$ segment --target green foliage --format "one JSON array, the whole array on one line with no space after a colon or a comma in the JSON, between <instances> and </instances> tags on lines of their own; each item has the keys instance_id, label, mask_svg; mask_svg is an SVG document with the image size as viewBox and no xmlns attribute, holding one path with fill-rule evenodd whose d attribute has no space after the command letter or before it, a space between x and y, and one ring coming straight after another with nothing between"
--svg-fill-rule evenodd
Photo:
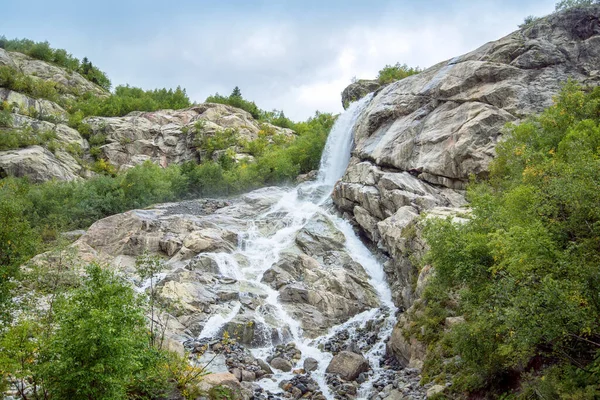
<instances>
[{"instance_id":1,"label":"green foliage","mask_svg":"<svg viewBox=\"0 0 600 400\"><path fill-rule=\"evenodd\" d=\"M41 98L56 102L58 102L61 94L69 92L64 86L52 81L47 81L27 75L15 69L8 66L0 66L0 86L11 90L27 94L35 98Z\"/></svg>"},{"instance_id":2,"label":"green foliage","mask_svg":"<svg viewBox=\"0 0 600 400\"><path fill-rule=\"evenodd\" d=\"M585 7L600 3L600 1L596 0L561 0L556 4L555 9L557 12L565 10L572 8L581 7Z\"/></svg>"},{"instance_id":3,"label":"green foliage","mask_svg":"<svg viewBox=\"0 0 600 400\"><path fill-rule=\"evenodd\" d=\"M27 220L23 218L24 213L30 204L25 200L19 201L22 195L21 188L8 180L1 180L0 185L0 322L6 319L10 297L11 280L17 275L19 265L35 254L40 240L38 235Z\"/></svg>"},{"instance_id":4,"label":"green foliage","mask_svg":"<svg viewBox=\"0 0 600 400\"><path fill-rule=\"evenodd\" d=\"M525 18L523 23L518 26L520 28L526 27L531 25L535 22L541 18L531 15Z\"/></svg>"},{"instance_id":5,"label":"green foliage","mask_svg":"<svg viewBox=\"0 0 600 400\"><path fill-rule=\"evenodd\" d=\"M50 148L57 149L56 141L57 137L56 133L52 131L48 131L36 130L30 127L18 129L10 129L0 130L0 151L21 148L36 145L44 145Z\"/></svg>"},{"instance_id":6,"label":"green foliage","mask_svg":"<svg viewBox=\"0 0 600 400\"><path fill-rule=\"evenodd\" d=\"M261 110L257 107L255 103L251 101L245 100L242 96L240 89L236 86L233 90L230 96L223 96L218 93L212 96L207 97L205 102L210 103L216 103L229 105L238 108L242 109L250 113L255 119L259 119L261 114Z\"/></svg>"},{"instance_id":7,"label":"green foliage","mask_svg":"<svg viewBox=\"0 0 600 400\"><path fill-rule=\"evenodd\" d=\"M105 73L96 68L87 58L84 58L81 63L78 59L74 57L64 49L53 49L47 41L43 42L37 42L27 39L15 39L9 40L4 36L0 36L0 47L8 51L13 51L22 53L34 58L57 65L71 71L76 71L92 82L97 84L107 90L110 89L111 84Z\"/></svg>"},{"instance_id":8,"label":"green foliage","mask_svg":"<svg viewBox=\"0 0 600 400\"><path fill-rule=\"evenodd\" d=\"M208 398L211 400L233 400L241 397L241 394L226 386L218 386L212 387L208 393Z\"/></svg>"},{"instance_id":9,"label":"green foliage","mask_svg":"<svg viewBox=\"0 0 600 400\"><path fill-rule=\"evenodd\" d=\"M125 398L127 385L133 375L139 368L139 355L148 348L145 333L145 321L140 305L133 289L126 283L107 270L92 264L87 270L87 276L80 287L74 290L67 296L61 296L55 304L57 328L48 344L47 359L41 369L45 389L55 398L84 399L114 399Z\"/></svg>"},{"instance_id":10,"label":"green foliage","mask_svg":"<svg viewBox=\"0 0 600 400\"><path fill-rule=\"evenodd\" d=\"M380 84L388 84L395 81L403 79L409 76L417 74L421 72L421 69L418 67L409 67L405 64L396 63L395 65L387 65L382 69L378 73L377 79Z\"/></svg>"},{"instance_id":11,"label":"green foliage","mask_svg":"<svg viewBox=\"0 0 600 400\"><path fill-rule=\"evenodd\" d=\"M0 104L0 128L6 128L6 127L10 128L12 125L13 121L11 111L12 113L12 107L8 105L9 104L5 101L1 103Z\"/></svg>"},{"instance_id":12,"label":"green foliage","mask_svg":"<svg viewBox=\"0 0 600 400\"><path fill-rule=\"evenodd\" d=\"M82 118L86 116L123 116L133 111L155 111L161 109L178 109L190 107L191 103L185 91L178 86L175 90L160 89L146 90L126 85L127 86L118 86L113 94L107 97L99 97L92 93L87 93L82 96L78 97L76 101L70 103L67 107L71 115L80 115Z\"/></svg>"},{"instance_id":13,"label":"green foliage","mask_svg":"<svg viewBox=\"0 0 600 400\"><path fill-rule=\"evenodd\" d=\"M423 337L434 349L443 339L451 344L449 355L459 355L461 360L453 364L456 370L455 387L469 391L485 388L504 391L516 374L528 378L522 393L544 391L551 398L594 398L599 395L600 375L589 371L598 371L600 340L600 172L600 87L587 92L570 82L556 98L556 103L541 115L517 126L511 126L497 149L497 159L492 163L490 181L471 184L467 194L473 206L473 216L465 225L444 221L429 222L425 231L430 250L428 260L435 266L436 274L427 296L425 315L433 315L442 308L465 317L466 323L457 325L449 332L444 332L440 319L421 320L429 334ZM456 310L447 307L453 296L460 299ZM548 370L540 369L540 365L555 365Z\"/></svg>"},{"instance_id":14,"label":"green foliage","mask_svg":"<svg viewBox=\"0 0 600 400\"><path fill-rule=\"evenodd\" d=\"M229 129L219 130L210 135L202 132L199 132L195 135L194 144L199 150L206 152L207 156L211 158L216 150L223 150L236 145L239 141L239 132L235 129L227 128Z\"/></svg>"}]
</instances>

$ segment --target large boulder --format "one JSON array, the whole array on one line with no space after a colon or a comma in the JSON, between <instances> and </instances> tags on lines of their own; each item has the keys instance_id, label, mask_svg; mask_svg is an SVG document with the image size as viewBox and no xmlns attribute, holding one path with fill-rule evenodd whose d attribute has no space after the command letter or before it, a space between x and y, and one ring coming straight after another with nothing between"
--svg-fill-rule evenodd
<instances>
[{"instance_id":1,"label":"large boulder","mask_svg":"<svg viewBox=\"0 0 600 400\"><path fill-rule=\"evenodd\" d=\"M235 399L240 399L244 398L242 386L233 374L226 372L221 373L213 373L203 376L197 387L205 394L210 394L211 390L218 388L226 388L233 397L230 398Z\"/></svg>"},{"instance_id":2,"label":"large boulder","mask_svg":"<svg viewBox=\"0 0 600 400\"><path fill-rule=\"evenodd\" d=\"M0 178L8 176L21 177L28 177L35 182L41 182L54 179L68 181L75 180L81 178L78 174L80 168L76 161L66 153L58 154L54 154L40 146L30 146L30 147L4 151L0 151ZM58 156L62 156L66 162L60 160Z\"/></svg>"},{"instance_id":3,"label":"large boulder","mask_svg":"<svg viewBox=\"0 0 600 400\"><path fill-rule=\"evenodd\" d=\"M353 381L357 379L360 374L369 370L369 364L365 357L359 354L347 351L343 351L334 356L326 370L326 372L340 376L343 379L349 381Z\"/></svg>"}]
</instances>

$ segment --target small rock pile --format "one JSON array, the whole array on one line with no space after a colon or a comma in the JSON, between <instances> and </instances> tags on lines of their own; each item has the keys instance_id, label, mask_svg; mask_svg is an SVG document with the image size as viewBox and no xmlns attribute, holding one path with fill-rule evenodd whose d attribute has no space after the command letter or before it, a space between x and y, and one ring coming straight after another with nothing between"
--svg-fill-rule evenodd
<instances>
[{"instance_id":1,"label":"small rock pile","mask_svg":"<svg viewBox=\"0 0 600 400\"><path fill-rule=\"evenodd\" d=\"M286 380L282 381L279 386L285 392L284 397L286 398L318 400L326 400L326 398L319 389L319 385L312 379L310 375L304 374L300 375L297 375L288 381Z\"/></svg>"},{"instance_id":2,"label":"small rock pile","mask_svg":"<svg viewBox=\"0 0 600 400\"><path fill-rule=\"evenodd\" d=\"M211 339L198 339L187 343L186 341L185 346L191 353L193 358L201 364L208 361L212 364L217 358L224 361L227 370L231 373L241 382L252 382L270 376L273 372L269 365L262 360L255 358L248 349L233 340L227 342Z\"/></svg>"},{"instance_id":3,"label":"small rock pile","mask_svg":"<svg viewBox=\"0 0 600 400\"><path fill-rule=\"evenodd\" d=\"M383 325L387 317L388 310L384 310L384 313L379 314L377 317L366 322L364 328L357 324L353 327L337 332L324 343L322 349L335 355L344 350L347 350L364 354L370 350L379 340L378 336Z\"/></svg>"},{"instance_id":4,"label":"small rock pile","mask_svg":"<svg viewBox=\"0 0 600 400\"><path fill-rule=\"evenodd\" d=\"M419 400L427 398L427 390L432 385L421 386L420 383L421 378L419 369L406 368L399 371L395 371L391 369L385 371L373 384L373 393L368 400L397 400L405 398Z\"/></svg>"},{"instance_id":5,"label":"small rock pile","mask_svg":"<svg viewBox=\"0 0 600 400\"><path fill-rule=\"evenodd\" d=\"M282 344L275 346L273 354L269 355L266 360L272 367L285 372L290 372L292 369L301 358L302 354L300 350L296 348L295 343L290 343L286 344Z\"/></svg>"}]
</instances>

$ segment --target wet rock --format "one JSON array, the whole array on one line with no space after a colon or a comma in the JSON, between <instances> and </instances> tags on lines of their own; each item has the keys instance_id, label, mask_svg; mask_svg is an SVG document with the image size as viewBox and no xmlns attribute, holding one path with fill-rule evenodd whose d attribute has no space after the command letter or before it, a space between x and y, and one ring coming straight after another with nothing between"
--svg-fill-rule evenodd
<instances>
[{"instance_id":1,"label":"wet rock","mask_svg":"<svg viewBox=\"0 0 600 400\"><path fill-rule=\"evenodd\" d=\"M313 358L309 357L304 360L304 365L303 363L304 369L305 371L310 372L317 370L319 364L317 360Z\"/></svg>"},{"instance_id":2,"label":"wet rock","mask_svg":"<svg viewBox=\"0 0 600 400\"><path fill-rule=\"evenodd\" d=\"M374 92L382 86L377 80L357 80L344 89L342 93L342 104L345 110L348 108L349 104L358 100L366 95L371 92Z\"/></svg>"},{"instance_id":3,"label":"wet rock","mask_svg":"<svg viewBox=\"0 0 600 400\"><path fill-rule=\"evenodd\" d=\"M290 372L292 369L292 365L289 361L279 357L273 358L270 362L271 367L278 369L285 372Z\"/></svg>"},{"instance_id":4,"label":"wet rock","mask_svg":"<svg viewBox=\"0 0 600 400\"><path fill-rule=\"evenodd\" d=\"M273 372L270 366L264 361L260 359L257 359L258 366L260 367L262 371L263 371L267 374L273 374Z\"/></svg>"},{"instance_id":5,"label":"wet rock","mask_svg":"<svg viewBox=\"0 0 600 400\"><path fill-rule=\"evenodd\" d=\"M358 377L360 373L365 372L369 370L369 362L361 355L346 351L342 351L333 358L326 370L327 373L335 374L348 381L353 381Z\"/></svg>"}]
</instances>

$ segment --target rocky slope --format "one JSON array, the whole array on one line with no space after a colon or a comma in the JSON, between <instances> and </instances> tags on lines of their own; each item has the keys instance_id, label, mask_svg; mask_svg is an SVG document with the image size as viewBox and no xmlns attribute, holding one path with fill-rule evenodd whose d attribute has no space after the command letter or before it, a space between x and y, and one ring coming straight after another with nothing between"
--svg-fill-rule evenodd
<instances>
[{"instance_id":1,"label":"rocky slope","mask_svg":"<svg viewBox=\"0 0 600 400\"><path fill-rule=\"evenodd\" d=\"M94 158L103 158L120 171L149 160L164 167L189 161L199 162L208 156L198 149L201 139L227 129L236 130L240 140L250 141L257 138L260 131L288 136L294 135L293 131L268 124L260 123L245 111L225 105L208 103L181 110L161 110L154 112L133 112L123 117L89 117L82 122L90 126L92 135L102 139L93 146L78 131L67 126L69 115L59 104L45 99L38 99L19 92L0 87L0 102L12 106L12 126L0 129L31 129L36 132L54 132L57 138L51 147L46 143L36 146L0 151L0 176L27 176L37 182L53 179L69 181L93 176L89 168ZM61 100L68 100L90 92L96 96L109 96L108 92L78 74L16 52L10 52L0 49L0 66L7 66L15 69L34 79L54 82L62 88ZM237 158L248 157L240 146L233 146ZM95 147L92 158L91 147Z\"/></svg>"},{"instance_id":2,"label":"rocky slope","mask_svg":"<svg viewBox=\"0 0 600 400\"><path fill-rule=\"evenodd\" d=\"M239 281L234 273L233 264L247 269L247 261L239 252L230 257L243 239L240 235L258 223L260 231L267 235L275 234L285 223L278 214L267 216L260 215L278 201L285 192L276 188L265 188L228 201L202 200L160 205L151 209L130 211L100 220L92 225L70 248L75 254L75 258L85 263L93 261L105 263L125 274L143 288L147 284L138 280L135 265L137 257L146 254L155 255L163 260L157 294L162 303L170 305L173 311L168 335L188 340L199 336L210 316L234 312L232 318L224 328L242 343L251 347L284 340L287 333L281 330L282 326L263 299L267 294L262 287L248 287L247 283ZM378 299L363 268L349 256L345 249L345 237L324 215L316 214L297 234L294 241L283 253L280 259L262 275L262 283L278 291L280 300L291 315L299 320L307 336L313 337L359 313L378 305ZM229 271L220 269L216 261L233 266ZM263 305L260 319L253 311ZM52 254L40 255L35 261L40 262ZM233 311L240 302L242 307Z\"/></svg>"},{"instance_id":3,"label":"rocky slope","mask_svg":"<svg viewBox=\"0 0 600 400\"><path fill-rule=\"evenodd\" d=\"M421 213L430 211L442 215L454 215L465 211L458 208L465 204L463 191L471 175L484 177L504 126L510 122L517 123L528 115L540 112L552 103L552 98L570 78L587 86L600 83L600 6L570 10L541 19L497 41L488 43L471 52L440 63L418 74L396 82L378 90L356 125L353 157L343 178L335 187L333 201L355 221L366 236L391 256L386 271L398 306L405 309L413 305L417 280L422 281L414 262L423 251L423 242L419 239L416 221ZM411 359L410 347L397 331L391 346L405 362Z\"/></svg>"}]
</instances>

